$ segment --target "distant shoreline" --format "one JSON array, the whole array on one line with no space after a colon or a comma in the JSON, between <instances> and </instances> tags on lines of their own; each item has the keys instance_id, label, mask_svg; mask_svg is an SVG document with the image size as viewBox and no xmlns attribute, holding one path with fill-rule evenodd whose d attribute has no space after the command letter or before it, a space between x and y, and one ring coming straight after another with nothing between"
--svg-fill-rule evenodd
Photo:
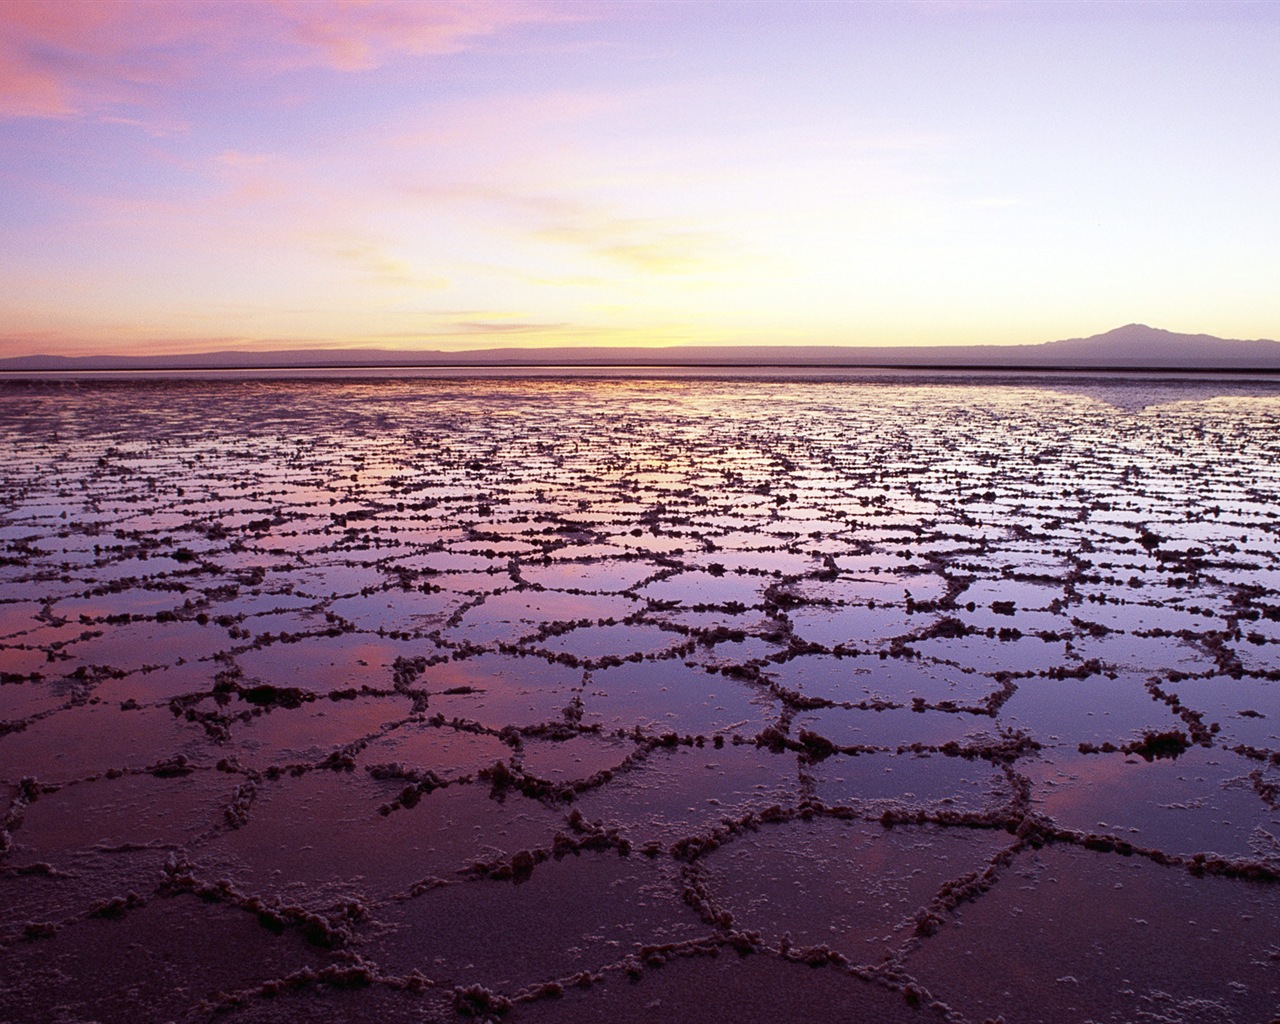
<instances>
[{"instance_id":1,"label":"distant shoreline","mask_svg":"<svg viewBox=\"0 0 1280 1024\"><path fill-rule=\"evenodd\" d=\"M0 359L0 373L138 372L351 371L405 371L478 369L522 371L540 368L559 371L595 369L635 370L828 370L834 372L879 371L1037 372L1167 372L1272 374L1280 371L1280 341L1229 339L1200 334L1180 334L1135 323L1090 337L1020 345L840 345L682 345L658 347L552 346L537 348L490 348L453 351L430 349L295 348L253 351L237 349L169 354L63 356L49 353Z\"/></svg>"},{"instance_id":2,"label":"distant shoreline","mask_svg":"<svg viewBox=\"0 0 1280 1024\"><path fill-rule=\"evenodd\" d=\"M159 376L194 374L268 375L275 373L375 373L381 375L404 371L428 374L434 371L446 371L453 375L469 372L562 373L576 371L599 373L624 370L628 375L650 371L803 371L806 375L827 372L872 372L935 373L992 375L1009 373L1041 376L1048 374L1126 375L1160 375L1280 377L1280 367L1105 365L894 363L732 362L638 362L615 363L593 362L455 362L451 363L310 363L255 365L226 365L30 368L0 368L0 380L16 378L119 377L130 375Z\"/></svg>"}]
</instances>

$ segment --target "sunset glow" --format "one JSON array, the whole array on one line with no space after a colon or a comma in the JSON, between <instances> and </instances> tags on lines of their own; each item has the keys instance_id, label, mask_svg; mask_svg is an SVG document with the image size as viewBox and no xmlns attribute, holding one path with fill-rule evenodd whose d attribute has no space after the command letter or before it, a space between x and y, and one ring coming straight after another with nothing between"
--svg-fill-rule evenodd
<instances>
[{"instance_id":1,"label":"sunset glow","mask_svg":"<svg viewBox=\"0 0 1280 1024\"><path fill-rule=\"evenodd\" d=\"M345 346L448 349L548 345L1024 343L1089 334L1134 321L1229 337L1280 337L1275 172L1280 163L1280 5L1268 3L257 3L2 2L0 33L0 356Z\"/></svg>"}]
</instances>

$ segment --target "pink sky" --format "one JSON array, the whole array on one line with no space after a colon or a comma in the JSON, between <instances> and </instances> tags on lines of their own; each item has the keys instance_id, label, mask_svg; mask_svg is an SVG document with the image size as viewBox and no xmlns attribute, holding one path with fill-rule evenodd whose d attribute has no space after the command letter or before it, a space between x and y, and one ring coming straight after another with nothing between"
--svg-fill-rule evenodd
<instances>
[{"instance_id":1,"label":"pink sky","mask_svg":"<svg viewBox=\"0 0 1280 1024\"><path fill-rule=\"evenodd\" d=\"M1280 337L1275 167L1280 165L1280 5L1267 3L242 3L0 2L0 356L350 345L441 348L581 344L878 344L1015 343L1094 333L1131 321L1235 337Z\"/></svg>"}]
</instances>

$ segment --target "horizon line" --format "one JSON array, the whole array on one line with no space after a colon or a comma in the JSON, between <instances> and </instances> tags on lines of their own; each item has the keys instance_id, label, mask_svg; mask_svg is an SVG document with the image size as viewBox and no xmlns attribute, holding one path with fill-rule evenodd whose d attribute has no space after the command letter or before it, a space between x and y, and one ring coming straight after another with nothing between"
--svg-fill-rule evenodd
<instances>
[{"instance_id":1,"label":"horizon line","mask_svg":"<svg viewBox=\"0 0 1280 1024\"><path fill-rule=\"evenodd\" d=\"M11 375L30 376L45 374L71 375L76 374L110 375L184 373L258 373L331 370L339 371L446 370L509 370L712 369L735 370L775 369L832 370L895 370L997 373L1108 373L1242 374L1280 377L1280 367L1134 364L926 363L892 363L874 362L852 363L779 362L532 362L503 361L498 362L380 363L288 363L261 365L228 365L93 367L58 369L43 367L0 368L0 377Z\"/></svg>"}]
</instances>

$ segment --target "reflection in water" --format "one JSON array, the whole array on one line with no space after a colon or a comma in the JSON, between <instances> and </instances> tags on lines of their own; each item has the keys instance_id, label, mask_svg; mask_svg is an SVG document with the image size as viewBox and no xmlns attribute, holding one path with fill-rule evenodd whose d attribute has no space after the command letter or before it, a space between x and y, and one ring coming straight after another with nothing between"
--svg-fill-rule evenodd
<instances>
[{"instance_id":1,"label":"reflection in water","mask_svg":"<svg viewBox=\"0 0 1280 1024\"><path fill-rule=\"evenodd\" d=\"M139 377L0 382L0 1003L14 1020L267 1020L640 1019L659 1003L674 1020L829 1019L832 1005L913 1021L927 1005L955 1019L1256 1020L1274 1011L1280 807L1280 381L1246 376L865 371L536 371Z\"/></svg>"}]
</instances>

